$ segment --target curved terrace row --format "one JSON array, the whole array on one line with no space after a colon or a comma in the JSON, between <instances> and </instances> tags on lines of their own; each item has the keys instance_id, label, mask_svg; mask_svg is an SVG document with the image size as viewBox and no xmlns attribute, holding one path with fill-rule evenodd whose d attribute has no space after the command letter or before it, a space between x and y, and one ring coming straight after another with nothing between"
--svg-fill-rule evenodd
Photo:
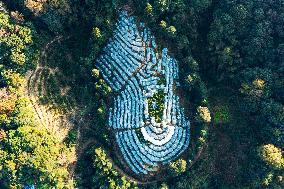
<instances>
[{"instance_id":1,"label":"curved terrace row","mask_svg":"<svg viewBox=\"0 0 284 189\"><path fill-rule=\"evenodd\" d=\"M109 121L109 127L114 128L117 143L125 160L133 171L138 174L146 174L150 171L155 171L159 170L158 163L165 164L175 159L188 147L189 141L189 128L190 124L184 114L184 109L180 106L179 97L175 93L176 87L179 87L178 78L178 65L176 60L170 57L166 48L159 54L155 40L148 29L142 23L138 28L133 17L128 15L126 11L122 11L114 32L114 36L105 48L101 57L97 60L96 64L103 76L115 93L113 107L110 108Z\"/></svg>"}]
</instances>

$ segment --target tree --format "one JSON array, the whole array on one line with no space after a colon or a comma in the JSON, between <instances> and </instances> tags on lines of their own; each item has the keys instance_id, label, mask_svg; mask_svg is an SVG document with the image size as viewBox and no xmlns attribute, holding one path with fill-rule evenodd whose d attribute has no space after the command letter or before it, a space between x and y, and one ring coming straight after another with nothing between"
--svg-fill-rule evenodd
<instances>
[{"instance_id":1,"label":"tree","mask_svg":"<svg viewBox=\"0 0 284 189\"><path fill-rule=\"evenodd\" d=\"M103 79L99 79L99 80L100 81L96 82L95 87L102 95L106 96L113 91L111 89Z\"/></svg>"},{"instance_id":2,"label":"tree","mask_svg":"<svg viewBox=\"0 0 284 189\"><path fill-rule=\"evenodd\" d=\"M96 79L98 79L100 75L100 73L98 69L93 69L92 72L92 76Z\"/></svg>"},{"instance_id":3,"label":"tree","mask_svg":"<svg viewBox=\"0 0 284 189\"><path fill-rule=\"evenodd\" d=\"M8 90L12 93L21 94L23 94L24 90L25 85L26 87L26 82L24 77L20 74L10 69L3 69L2 73L1 71L0 73L0 77L2 77L2 81L0 81L7 89ZM0 67L0 72L1 70L1 65Z\"/></svg>"},{"instance_id":4,"label":"tree","mask_svg":"<svg viewBox=\"0 0 284 189\"><path fill-rule=\"evenodd\" d=\"M163 19L160 23L161 28L165 29L167 26L167 24Z\"/></svg>"},{"instance_id":5,"label":"tree","mask_svg":"<svg viewBox=\"0 0 284 189\"><path fill-rule=\"evenodd\" d=\"M211 117L210 112L208 108L209 107L203 107L199 106L197 109L198 115L201 120L207 123L211 122Z\"/></svg>"},{"instance_id":6,"label":"tree","mask_svg":"<svg viewBox=\"0 0 284 189\"><path fill-rule=\"evenodd\" d=\"M274 168L278 169L283 168L284 168L284 158L283 158L281 149L278 148L271 144L266 144L268 145L264 145L259 148L259 154L261 158L261 159Z\"/></svg>"},{"instance_id":7,"label":"tree","mask_svg":"<svg viewBox=\"0 0 284 189\"><path fill-rule=\"evenodd\" d=\"M25 6L32 12L36 15L38 15L44 11L44 6L47 1L48 0L42 0L38 1L32 0L26 0L25 2Z\"/></svg>"},{"instance_id":8,"label":"tree","mask_svg":"<svg viewBox=\"0 0 284 189\"><path fill-rule=\"evenodd\" d=\"M0 142L3 141L6 137L7 136L4 130L2 129L0 129Z\"/></svg>"},{"instance_id":9,"label":"tree","mask_svg":"<svg viewBox=\"0 0 284 189\"><path fill-rule=\"evenodd\" d=\"M149 3L147 3L145 10L148 15L152 15L153 11L153 8L151 4Z\"/></svg>"},{"instance_id":10,"label":"tree","mask_svg":"<svg viewBox=\"0 0 284 189\"><path fill-rule=\"evenodd\" d=\"M167 0L159 0L154 3L156 3L156 7L162 12L164 12L168 10L169 6L169 1Z\"/></svg>"},{"instance_id":11,"label":"tree","mask_svg":"<svg viewBox=\"0 0 284 189\"><path fill-rule=\"evenodd\" d=\"M167 29L168 32L172 35L174 35L176 32L177 31L175 27L173 26L169 26Z\"/></svg>"},{"instance_id":12,"label":"tree","mask_svg":"<svg viewBox=\"0 0 284 189\"><path fill-rule=\"evenodd\" d=\"M78 17L78 13L79 5L77 0L23 0L15 0L15 4L23 9L25 14L31 14L47 26L49 30L55 33L61 33L68 28L68 29L72 29L77 23Z\"/></svg>"},{"instance_id":13,"label":"tree","mask_svg":"<svg viewBox=\"0 0 284 189\"><path fill-rule=\"evenodd\" d=\"M186 171L186 167L187 165L186 161L182 159L179 159L173 162L169 163L169 168L172 174L176 175L180 175L180 174L185 172Z\"/></svg>"},{"instance_id":14,"label":"tree","mask_svg":"<svg viewBox=\"0 0 284 189\"><path fill-rule=\"evenodd\" d=\"M1 153L0 162L0 180L5 183L6 183L12 188L22 188L23 186L36 183L39 188L44 186L62 188L65 186L65 181L68 180L68 173L66 168L70 162L71 151L63 146L55 136L50 133L44 128L37 126L38 127L30 126L23 127L20 127L15 130L10 130L6 132L7 136L0 144L0 155Z\"/></svg>"},{"instance_id":15,"label":"tree","mask_svg":"<svg viewBox=\"0 0 284 189\"><path fill-rule=\"evenodd\" d=\"M12 93L11 94L5 89L7 88L2 88L4 89L0 89L0 94L2 94L0 100L0 115L7 114L5 115L10 115L13 110L15 107L17 98L16 94Z\"/></svg>"},{"instance_id":16,"label":"tree","mask_svg":"<svg viewBox=\"0 0 284 189\"><path fill-rule=\"evenodd\" d=\"M93 34L95 38L96 39L100 39L102 36L100 29L98 27L94 27L96 28L93 28Z\"/></svg>"},{"instance_id":17,"label":"tree","mask_svg":"<svg viewBox=\"0 0 284 189\"><path fill-rule=\"evenodd\" d=\"M161 189L169 189L168 185L166 183L162 183L160 187L158 188Z\"/></svg>"},{"instance_id":18,"label":"tree","mask_svg":"<svg viewBox=\"0 0 284 189\"><path fill-rule=\"evenodd\" d=\"M107 155L104 150L100 147L94 149L94 156L93 158L94 162L94 166L96 170L96 175L94 175L93 181L96 186L98 186L98 180L101 180L100 184L100 188L109 188L113 189L122 188L126 188L124 189L131 188L138 189L138 188L135 183L128 181L124 176L120 176L117 171L113 168L113 165L111 161L107 156Z\"/></svg>"},{"instance_id":19,"label":"tree","mask_svg":"<svg viewBox=\"0 0 284 189\"><path fill-rule=\"evenodd\" d=\"M27 62L31 59L31 57L32 53L28 55L24 53L32 44L33 43L32 36L32 30L28 27L22 24L16 23L12 20L12 19L8 14L4 12L0 12L0 41L3 45L0 46L1 57L2 61L7 62L9 63L4 65L11 68L17 67L20 68Z\"/></svg>"}]
</instances>

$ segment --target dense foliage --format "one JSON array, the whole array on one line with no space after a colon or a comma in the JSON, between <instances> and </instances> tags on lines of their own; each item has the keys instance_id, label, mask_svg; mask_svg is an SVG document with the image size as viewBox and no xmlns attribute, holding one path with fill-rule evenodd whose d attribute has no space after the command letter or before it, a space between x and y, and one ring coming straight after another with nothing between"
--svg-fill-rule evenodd
<instances>
[{"instance_id":1,"label":"dense foliage","mask_svg":"<svg viewBox=\"0 0 284 189\"><path fill-rule=\"evenodd\" d=\"M127 189L128 188L133 188L137 189L136 184L131 182L127 181L125 177L120 177L120 176L117 171L113 168L113 165L111 161L107 156L105 152L102 148L97 148L95 149L94 150L94 166L96 169L96 174L93 179L93 186L98 186L98 188L108 188L112 189L121 188Z\"/></svg>"},{"instance_id":2,"label":"dense foliage","mask_svg":"<svg viewBox=\"0 0 284 189\"><path fill-rule=\"evenodd\" d=\"M0 188L21 188L25 185L36 184L36 188L71 188L75 186L81 188L132 188L137 186L128 179L138 179L115 169L123 167L113 152L115 148L112 144L112 136L105 126L108 107L111 103L109 97L113 93L93 63L110 37L119 11L124 8L137 17L137 21L144 21L158 40L157 44L169 48L169 53L179 61L182 91L177 91L182 98L191 122L191 144L188 151L181 159L171 163L161 175L149 178L139 187L146 188L283 188L284 182L284 87L284 4L282 0L269 0L265 1L255 0L170 0L134 0L130 1L110 0L99 1L95 0L4 0L0 5ZM77 113L91 123L84 122L84 125L92 125L91 129L77 135L75 131L70 132L65 142L60 141L53 132L38 123L32 110L29 97L26 95L28 70L34 69L38 63L42 49L54 36L63 36L76 47L59 43L58 48L53 49L57 56L51 53L46 56L55 57L47 59L66 74L64 86L69 78L74 78L72 89L76 95L75 102L81 102ZM90 150L79 157L75 175L70 176L70 162L73 162L74 146L78 144L77 153L83 151L76 137L80 136ZM153 112L158 118L160 114L157 107ZM56 80L51 85L63 94L61 89L56 88ZM94 143L101 147L90 148Z\"/></svg>"},{"instance_id":3,"label":"dense foliage","mask_svg":"<svg viewBox=\"0 0 284 189\"><path fill-rule=\"evenodd\" d=\"M0 95L0 126L1 130L0 145L0 182L5 186L11 188L20 188L26 185L32 185L36 183L38 188L54 187L61 188L72 185L72 180L68 181L68 172L67 167L72 158L71 147L70 149L65 146L57 139L55 135L36 122L29 100L25 94L26 81L25 80L25 71L33 66L33 60L36 60L36 47L33 43L33 28L31 24L24 23L23 16L17 12L11 13L11 17L6 11L1 11L0 15L1 44L0 48L1 54L0 70L1 68L0 80L1 84Z\"/></svg>"},{"instance_id":4,"label":"dense foliage","mask_svg":"<svg viewBox=\"0 0 284 189\"><path fill-rule=\"evenodd\" d=\"M149 114L151 117L155 117L156 122L159 123L161 122L163 114L164 107L164 103L165 95L163 91L159 91L156 93L151 97L150 97L148 101L149 105Z\"/></svg>"},{"instance_id":5,"label":"dense foliage","mask_svg":"<svg viewBox=\"0 0 284 189\"><path fill-rule=\"evenodd\" d=\"M213 13L213 19L208 36L210 58L211 76L215 75L214 79L218 82L225 83L235 90L239 90L241 101L241 109L247 116L249 126L257 133L254 138L255 142L254 147L250 145L249 150L257 153L257 148L261 149L261 158L273 164L277 167L276 162L272 163L271 161L277 161L272 155L274 148L280 148L278 154L278 159L281 158L281 148L283 149L283 142L284 105L283 86L284 73L283 69L282 48L284 42L283 27L284 18L283 16L284 6L282 1L253 1L220 1ZM276 171L265 166L261 162L257 163L253 158L247 162L250 170L247 175L254 184L275 187L279 187L284 183L277 178L283 176L283 172ZM260 183L256 184L258 178ZM250 174L253 169L254 174Z\"/></svg>"}]
</instances>

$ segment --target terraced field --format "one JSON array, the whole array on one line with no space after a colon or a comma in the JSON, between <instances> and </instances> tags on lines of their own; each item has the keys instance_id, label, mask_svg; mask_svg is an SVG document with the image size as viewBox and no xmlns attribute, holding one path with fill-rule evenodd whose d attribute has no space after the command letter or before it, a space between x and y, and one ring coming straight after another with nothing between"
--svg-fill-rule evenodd
<instances>
[{"instance_id":1,"label":"terraced field","mask_svg":"<svg viewBox=\"0 0 284 189\"><path fill-rule=\"evenodd\" d=\"M189 128L190 124L185 115L176 91L179 86L178 77L178 64L176 60L170 57L166 48L159 53L155 40L148 29L142 24L136 26L134 18L122 12L112 39L104 49L102 54L97 60L96 64L105 79L111 87L113 91L114 102L113 107L109 109L109 119L108 123L109 129L113 131L122 156L132 171L138 174L145 174L158 171L161 164L166 164L178 157L189 146ZM91 121L79 115L88 104L80 103L80 95L73 91L79 86L74 85L84 74L75 76L79 69L72 68L76 73L68 72L67 66L74 63L73 56L66 54L61 57L70 58L66 61L59 58L60 54L54 54L53 50L69 39L58 36L46 44L42 50L37 68L32 72L28 74L28 94L39 122L59 137L63 142L66 138L69 131L75 128L78 132L77 151L77 159L86 149L91 144L99 142L94 138L85 138L86 133L92 131ZM133 178L121 171L122 176ZM73 174L75 166L72 167L71 174ZM119 171L119 165L115 165Z\"/></svg>"},{"instance_id":2,"label":"terraced field","mask_svg":"<svg viewBox=\"0 0 284 189\"><path fill-rule=\"evenodd\" d=\"M55 38L45 45L41 52L37 68L31 72L27 75L28 79L28 84L27 93L30 98L37 120L50 131L56 134L60 140L64 140L68 132L73 126L69 119L75 111L73 111L74 106L71 104L72 100L69 96L65 95L69 89L67 85L63 83L64 77L58 68L53 68L48 65L47 61L47 57L49 52L53 45L59 42L64 39L60 36ZM66 114L67 110L68 108L68 114Z\"/></svg>"},{"instance_id":3,"label":"terraced field","mask_svg":"<svg viewBox=\"0 0 284 189\"><path fill-rule=\"evenodd\" d=\"M154 38L144 24L136 25L134 17L128 15L127 11L122 11L119 18L113 37L105 48L102 54L97 60L96 65L112 89L115 95L113 107L109 111L109 117L108 126L114 130L116 141L125 160L128 164L132 171L138 174L145 174L159 170L160 164L166 164L175 159L189 146L189 128L190 124L184 114L184 110L180 105L180 100L176 92L179 86L178 75L178 65L177 61L168 55L168 51L165 47L160 54Z\"/></svg>"}]
</instances>

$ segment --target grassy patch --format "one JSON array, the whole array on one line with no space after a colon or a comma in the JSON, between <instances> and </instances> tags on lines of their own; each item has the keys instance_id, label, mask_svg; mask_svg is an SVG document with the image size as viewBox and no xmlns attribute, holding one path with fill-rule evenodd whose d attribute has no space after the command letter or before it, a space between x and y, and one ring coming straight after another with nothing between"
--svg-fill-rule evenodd
<instances>
[{"instance_id":1,"label":"grassy patch","mask_svg":"<svg viewBox=\"0 0 284 189\"><path fill-rule=\"evenodd\" d=\"M159 90L159 91L152 96L153 97L148 98L148 105L149 113L150 117L154 117L156 122L159 123L162 121L163 112L164 108L164 101L165 95L163 91L164 90Z\"/></svg>"}]
</instances>

